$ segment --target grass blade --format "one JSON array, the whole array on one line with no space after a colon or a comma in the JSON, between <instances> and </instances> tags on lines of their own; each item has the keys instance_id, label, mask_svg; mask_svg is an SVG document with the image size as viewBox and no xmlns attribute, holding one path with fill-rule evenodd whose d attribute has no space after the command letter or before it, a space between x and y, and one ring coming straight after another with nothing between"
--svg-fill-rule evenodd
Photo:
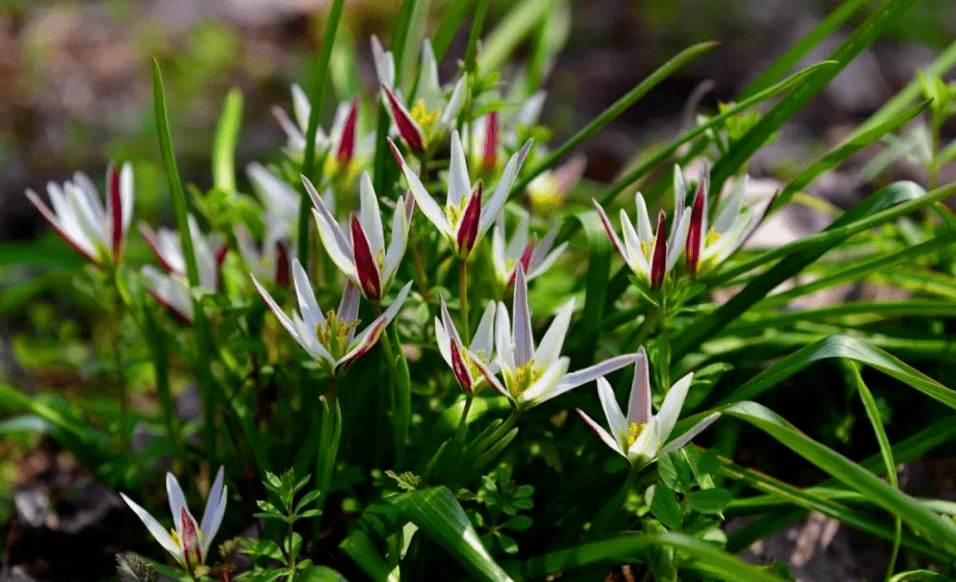
<instances>
[{"instance_id":1,"label":"grass blade","mask_svg":"<svg viewBox=\"0 0 956 582\"><path fill-rule=\"evenodd\" d=\"M945 521L922 505L919 501L897 490L849 459L808 437L768 408L750 401L738 403L724 409L724 414L743 420L763 431L794 452L854 490L858 491L876 504L892 514L901 518L911 527L950 552L956 551L956 528L951 521Z\"/></svg>"},{"instance_id":2,"label":"grass blade","mask_svg":"<svg viewBox=\"0 0 956 582\"><path fill-rule=\"evenodd\" d=\"M796 89L772 108L718 160L711 171L711 192L720 192L724 182L749 160L753 153L767 142L773 134L829 82L851 61L870 45L882 33L886 26L895 21L914 4L916 0L889 0L862 23L827 58L837 62L838 66L832 68L825 74L815 76Z\"/></svg>"},{"instance_id":3,"label":"grass blade","mask_svg":"<svg viewBox=\"0 0 956 582\"><path fill-rule=\"evenodd\" d=\"M690 61L718 46L716 42L706 42L694 45L684 50L658 68L640 83L606 109L558 148L550 153L531 170L520 179L512 189L512 195L523 190L534 178L553 165L558 160L622 113L650 91L654 87Z\"/></svg>"},{"instance_id":4,"label":"grass blade","mask_svg":"<svg viewBox=\"0 0 956 582\"><path fill-rule=\"evenodd\" d=\"M212 165L213 183L215 187L228 192L234 192L236 188L235 155L242 119L243 101L242 93L237 89L233 89L227 94L218 123L213 145Z\"/></svg>"},{"instance_id":5,"label":"grass blade","mask_svg":"<svg viewBox=\"0 0 956 582\"><path fill-rule=\"evenodd\" d=\"M491 71L500 68L519 43L539 25L542 20L551 12L558 0L525 0L519 4L515 5L505 18L487 35L486 39L482 44L482 50L478 57L476 71L479 76L487 74Z\"/></svg>"}]
</instances>

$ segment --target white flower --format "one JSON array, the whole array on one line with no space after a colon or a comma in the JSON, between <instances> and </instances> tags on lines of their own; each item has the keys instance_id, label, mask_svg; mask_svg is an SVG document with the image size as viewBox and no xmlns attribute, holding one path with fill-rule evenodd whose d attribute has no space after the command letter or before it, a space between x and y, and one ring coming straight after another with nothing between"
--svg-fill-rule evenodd
<instances>
[{"instance_id":1,"label":"white flower","mask_svg":"<svg viewBox=\"0 0 956 582\"><path fill-rule=\"evenodd\" d=\"M317 155L324 154L327 160L326 171L331 176L344 169L347 175L351 175L354 168L371 157L374 144L373 132L361 138L357 135L357 121L359 101L357 96L352 99L338 104L331 128L328 135L318 126L315 141L315 151ZM273 108L273 113L287 137L286 153L292 158L301 161L306 148L306 136L311 108L307 94L295 83L291 89L295 121L281 108L277 106Z\"/></svg>"},{"instance_id":2,"label":"white flower","mask_svg":"<svg viewBox=\"0 0 956 582\"><path fill-rule=\"evenodd\" d=\"M552 170L546 170L531 180L527 187L528 196L532 207L536 212L549 215L561 208L567 195L580 181L587 164L585 156L579 154L571 157L568 161Z\"/></svg>"},{"instance_id":3,"label":"white flower","mask_svg":"<svg viewBox=\"0 0 956 582\"><path fill-rule=\"evenodd\" d=\"M321 240L333 261L346 276L361 289L368 301L378 302L388 291L406 249L411 217L414 210L414 198L403 194L397 201L391 224L390 243L386 250L382 220L377 198L369 174L364 171L360 181L360 208L358 216L352 215L350 222L350 236L346 235L310 181L304 175L302 179L315 206L313 210Z\"/></svg>"},{"instance_id":4,"label":"white flower","mask_svg":"<svg viewBox=\"0 0 956 582\"><path fill-rule=\"evenodd\" d=\"M719 417L721 413L712 413L678 438L668 441L680 414L685 399L692 383L693 373L688 374L676 382L668 391L658 414L652 416L648 361L645 350L642 346L638 353L626 417L619 406L610 384L602 377L597 380L598 394L611 432L599 425L579 409L577 411L589 427L611 448L626 458L634 467L641 467L654 461L661 455L680 449Z\"/></svg>"},{"instance_id":5,"label":"white flower","mask_svg":"<svg viewBox=\"0 0 956 582\"><path fill-rule=\"evenodd\" d=\"M452 244L458 257L467 258L476 244L495 220L501 211L517 175L532 144L531 140L509 160L493 194L486 204L482 206L482 189L481 182L473 186L467 170L467 165L458 131L453 131L452 138L446 204L443 208L432 198L419 178L407 165L394 143L389 142L393 153L400 166L418 205L426 216Z\"/></svg>"},{"instance_id":6,"label":"white flower","mask_svg":"<svg viewBox=\"0 0 956 582\"><path fill-rule=\"evenodd\" d=\"M749 176L745 175L736 182L728 194L722 197L720 206L717 210L717 218L710 224L708 214L708 190L709 178L705 168L690 214L690 224L686 242L685 259L687 268L692 276L703 275L716 267L742 246L763 219L775 196L768 196L749 207L744 208L744 197L748 188ZM679 175L679 167L674 172Z\"/></svg>"},{"instance_id":7,"label":"white flower","mask_svg":"<svg viewBox=\"0 0 956 582\"><path fill-rule=\"evenodd\" d=\"M489 301L478 326L475 331L470 345L466 348L447 310L443 297L440 304L441 317L435 317L435 332L439 350L443 358L452 369L459 384L466 393L472 394L484 379L478 366L473 361L474 357L494 373L498 367L493 358L494 324L496 306L494 301Z\"/></svg>"},{"instance_id":8,"label":"white flower","mask_svg":"<svg viewBox=\"0 0 956 582\"><path fill-rule=\"evenodd\" d=\"M126 162L119 171L112 163L107 170L107 193L105 207L92 181L83 172L76 172L72 181L65 182L62 187L52 182L48 183L47 188L53 210L48 207L33 190L26 190L26 196L63 239L93 264L99 265L119 262L125 237L131 223L134 200L132 166Z\"/></svg>"},{"instance_id":9,"label":"white flower","mask_svg":"<svg viewBox=\"0 0 956 582\"><path fill-rule=\"evenodd\" d=\"M121 492L121 497L146 526L152 535L188 572L193 573L196 567L204 564L213 540L223 520L227 499L227 487L223 485L224 472L221 466L208 496L201 522L198 526L187 506L183 492L177 480L171 473L167 473L166 482L169 504L175 527L168 532L144 509Z\"/></svg>"},{"instance_id":10,"label":"white flower","mask_svg":"<svg viewBox=\"0 0 956 582\"><path fill-rule=\"evenodd\" d=\"M410 281L400 290L397 297L387 310L357 335L356 330L361 321L357 319L361 296L359 291L350 281L346 283L337 313L330 310L325 314L319 306L305 271L298 260L294 258L292 272L300 313L293 313L291 319L253 276L253 281L259 293L280 322L299 344L330 373L334 374L344 366L371 350L380 337L388 323L395 317L405 300L411 287Z\"/></svg>"},{"instance_id":11,"label":"white flower","mask_svg":"<svg viewBox=\"0 0 956 582\"><path fill-rule=\"evenodd\" d=\"M637 213L636 228L623 208L620 212L620 218L624 234L624 243L619 239L602 207L595 200L593 203L614 246L638 278L653 289L659 289L670 271L683 251L687 236L690 214L684 212L683 200L676 204L672 226L677 225L672 230L670 237L667 236L666 215L662 209L658 218L656 231L652 229L645 200L639 191L635 197Z\"/></svg>"},{"instance_id":12,"label":"white flower","mask_svg":"<svg viewBox=\"0 0 956 582\"><path fill-rule=\"evenodd\" d=\"M192 302L188 284L186 262L179 233L161 226L155 233L146 223L140 223L140 231L167 273L163 273L151 265L144 266L141 271L148 283L147 290L178 317L187 322L191 322L193 318ZM227 248L216 243L219 247L218 252L213 252L213 245L208 237L202 235L194 217L189 214L188 221L199 278L199 288L206 292L215 292L218 288L220 268L224 259Z\"/></svg>"},{"instance_id":13,"label":"white flower","mask_svg":"<svg viewBox=\"0 0 956 582\"><path fill-rule=\"evenodd\" d=\"M555 249L551 250L559 229L554 227L538 242L529 234L530 216L525 210L519 210L520 216L519 221L510 239L506 242L504 213L499 214L492 231L492 256L494 269L498 280L507 286L513 284L516 276L516 267L520 263L526 274L526 280L530 281L547 270L557 259L567 246L569 242L564 242Z\"/></svg>"},{"instance_id":14,"label":"white flower","mask_svg":"<svg viewBox=\"0 0 956 582\"><path fill-rule=\"evenodd\" d=\"M523 269L519 263L517 269L513 305L513 324L504 303L499 302L495 327L495 339L497 360L505 379L504 385L495 377L493 372L476 357L471 357L490 384L509 399L514 407L528 408L555 397L574 388L627 365L637 359L637 354L621 355L572 373L568 373L569 358L560 354L569 326L574 304L573 298L561 308L536 349L532 335L530 310L528 306L527 285Z\"/></svg>"},{"instance_id":15,"label":"white flower","mask_svg":"<svg viewBox=\"0 0 956 582\"><path fill-rule=\"evenodd\" d=\"M462 75L450 91L446 91L439 82L437 62L429 39L424 39L419 71L420 77L417 88L416 100L410 111L406 105L400 91L395 87L394 59L392 53L383 50L376 36L372 36L373 57L379 81L385 94L385 99L399 134L414 151L423 152L452 126L465 101L466 76Z\"/></svg>"}]
</instances>

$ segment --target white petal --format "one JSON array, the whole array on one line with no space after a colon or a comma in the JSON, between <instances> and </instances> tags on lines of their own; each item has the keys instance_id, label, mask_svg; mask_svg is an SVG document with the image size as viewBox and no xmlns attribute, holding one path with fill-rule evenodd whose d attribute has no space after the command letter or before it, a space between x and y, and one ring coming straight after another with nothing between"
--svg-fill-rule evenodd
<instances>
[{"instance_id":1,"label":"white petal","mask_svg":"<svg viewBox=\"0 0 956 582\"><path fill-rule=\"evenodd\" d=\"M555 249L538 263L536 258L533 254L531 262L533 268L529 271L528 278L529 280L542 274L548 270L558 259L569 245L569 242L564 242ZM536 253L538 249L537 247L532 253Z\"/></svg>"},{"instance_id":2,"label":"white petal","mask_svg":"<svg viewBox=\"0 0 956 582\"><path fill-rule=\"evenodd\" d=\"M449 171L446 204L450 206L459 207L463 198L470 195L472 188L470 179L468 175L467 164L458 130L453 130L451 140L450 164Z\"/></svg>"},{"instance_id":3,"label":"white petal","mask_svg":"<svg viewBox=\"0 0 956 582\"><path fill-rule=\"evenodd\" d=\"M134 183L133 166L128 162L124 163L120 171L120 198L122 206L122 231L124 234L128 231L132 218L134 202Z\"/></svg>"},{"instance_id":4,"label":"white petal","mask_svg":"<svg viewBox=\"0 0 956 582\"><path fill-rule=\"evenodd\" d=\"M181 514L183 508L188 508L186 503L185 496L176 478L169 472L166 473L166 485L169 505L174 521L176 531L182 533Z\"/></svg>"},{"instance_id":5,"label":"white petal","mask_svg":"<svg viewBox=\"0 0 956 582\"><path fill-rule=\"evenodd\" d=\"M512 406L518 405L513 396L508 391L504 385L500 382L493 371L488 366L481 362L481 359L475 354L469 351L469 355L471 359L481 372L486 381L497 391L504 396L507 397Z\"/></svg>"},{"instance_id":6,"label":"white petal","mask_svg":"<svg viewBox=\"0 0 956 582\"><path fill-rule=\"evenodd\" d=\"M578 413L587 426L611 448L616 452L622 455L626 456L625 452L622 451L620 443L609 434L604 428L599 425L581 410L577 409Z\"/></svg>"},{"instance_id":7,"label":"white petal","mask_svg":"<svg viewBox=\"0 0 956 582\"><path fill-rule=\"evenodd\" d=\"M514 351L514 344L512 340L511 329L511 324L507 309L503 302L498 302L497 309L495 326L495 344L497 356L501 367L508 370L515 370Z\"/></svg>"},{"instance_id":8,"label":"white petal","mask_svg":"<svg viewBox=\"0 0 956 582\"><path fill-rule=\"evenodd\" d=\"M299 126L303 132L307 129L309 117L311 113L311 106L308 97L298 84L292 84L291 89L294 115Z\"/></svg>"},{"instance_id":9,"label":"white petal","mask_svg":"<svg viewBox=\"0 0 956 582\"><path fill-rule=\"evenodd\" d=\"M625 258L634 272L648 277L651 269L641 245L641 241L638 234L633 228L625 211L621 208L621 221L624 233L624 237L626 252Z\"/></svg>"},{"instance_id":10,"label":"white petal","mask_svg":"<svg viewBox=\"0 0 956 582\"><path fill-rule=\"evenodd\" d=\"M643 462L649 461L657 456L660 450L661 433L659 419L655 416L644 428L636 440L629 448L627 454L629 460L633 463L638 461Z\"/></svg>"},{"instance_id":11,"label":"white petal","mask_svg":"<svg viewBox=\"0 0 956 582\"><path fill-rule=\"evenodd\" d=\"M686 204L686 185L681 168L675 163L674 170L674 186L673 190L674 196L674 224L678 224L684 211Z\"/></svg>"},{"instance_id":12,"label":"white petal","mask_svg":"<svg viewBox=\"0 0 956 582\"><path fill-rule=\"evenodd\" d=\"M304 321L313 334L320 324L324 325L325 321L324 313L316 300L311 284L305 271L298 259L294 258L292 262L293 283L296 292L299 309Z\"/></svg>"},{"instance_id":13,"label":"white petal","mask_svg":"<svg viewBox=\"0 0 956 582\"><path fill-rule=\"evenodd\" d=\"M538 366L547 367L559 357L566 337L575 305L573 297L561 307L541 341L540 345L534 355L535 360Z\"/></svg>"},{"instance_id":14,"label":"white petal","mask_svg":"<svg viewBox=\"0 0 956 582\"><path fill-rule=\"evenodd\" d=\"M429 100L434 100L437 96L442 94L441 85L439 79L437 62L430 41L426 38L423 42L420 63L420 70L422 77L420 85L420 89L422 96ZM434 107L432 103L427 103L430 107Z\"/></svg>"},{"instance_id":15,"label":"white petal","mask_svg":"<svg viewBox=\"0 0 956 582\"><path fill-rule=\"evenodd\" d=\"M369 244L373 258L384 249L384 237L382 221L379 205L368 171L363 171L360 181L360 205L359 218Z\"/></svg>"},{"instance_id":16,"label":"white petal","mask_svg":"<svg viewBox=\"0 0 956 582\"><path fill-rule=\"evenodd\" d=\"M314 344L300 334L300 331L290 318L279 306L271 296L259 283L254 276L252 276L253 282L260 295L281 324L306 351L315 356L317 355L314 348ZM311 335L314 336L314 327Z\"/></svg>"},{"instance_id":17,"label":"white petal","mask_svg":"<svg viewBox=\"0 0 956 582\"><path fill-rule=\"evenodd\" d=\"M454 238L454 232L451 227L443 210L434 199L430 196L419 178L407 165L404 160L398 152L397 147L392 150L397 153L402 170L414 197L418 205L429 220L443 233L449 237Z\"/></svg>"},{"instance_id":18,"label":"white petal","mask_svg":"<svg viewBox=\"0 0 956 582\"><path fill-rule=\"evenodd\" d=\"M669 390L659 411L655 418L660 422L660 445L667 439L674 427L680 414L684 401L691 386L693 377L693 373L689 373L676 382Z\"/></svg>"},{"instance_id":19,"label":"white petal","mask_svg":"<svg viewBox=\"0 0 956 582\"><path fill-rule=\"evenodd\" d=\"M639 191L635 196L635 200L637 212L637 233L641 241L650 241L654 239L654 228L651 223L645 200L642 194Z\"/></svg>"},{"instance_id":20,"label":"white petal","mask_svg":"<svg viewBox=\"0 0 956 582\"><path fill-rule=\"evenodd\" d=\"M629 398L627 417L629 423L647 424L652 418L649 370L648 360L645 348L641 346L638 352Z\"/></svg>"},{"instance_id":21,"label":"white petal","mask_svg":"<svg viewBox=\"0 0 956 582\"><path fill-rule=\"evenodd\" d=\"M517 113L514 120L515 123L522 125L526 128L530 128L536 123L539 118L547 95L545 91L539 90L525 101L521 108Z\"/></svg>"},{"instance_id":22,"label":"white petal","mask_svg":"<svg viewBox=\"0 0 956 582\"><path fill-rule=\"evenodd\" d=\"M608 235L618 253L622 256L629 265L632 263L623 244L614 230L604 210L596 200L592 198L592 202L596 209Z\"/></svg>"},{"instance_id":23,"label":"white petal","mask_svg":"<svg viewBox=\"0 0 956 582\"><path fill-rule=\"evenodd\" d=\"M146 526L151 535L162 545L164 549L173 555L179 562L183 562L183 553L182 548L175 543L167 530L143 508L128 497L124 493L120 493L120 496Z\"/></svg>"},{"instance_id":24,"label":"white petal","mask_svg":"<svg viewBox=\"0 0 956 582\"><path fill-rule=\"evenodd\" d=\"M315 218L321 240L329 256L339 269L350 279L354 281L358 278L357 268L354 262L354 252L351 244L338 224L322 204L321 209L313 209L313 214Z\"/></svg>"},{"instance_id":25,"label":"white petal","mask_svg":"<svg viewBox=\"0 0 956 582\"><path fill-rule=\"evenodd\" d=\"M387 286L391 281L406 251L410 226L405 208L405 194L398 199L392 219L389 245L385 256L383 292L387 291Z\"/></svg>"},{"instance_id":26,"label":"white petal","mask_svg":"<svg viewBox=\"0 0 956 582\"><path fill-rule=\"evenodd\" d=\"M510 158L503 172L500 180L492 196L483 208L479 219L478 232L478 238L490 227L505 203L515 179L529 152L533 142L529 139L521 150Z\"/></svg>"},{"instance_id":27,"label":"white petal","mask_svg":"<svg viewBox=\"0 0 956 582\"><path fill-rule=\"evenodd\" d=\"M466 77L464 74L456 83L439 120L438 125L444 127L450 126L457 116L464 104L465 98Z\"/></svg>"},{"instance_id":28,"label":"white petal","mask_svg":"<svg viewBox=\"0 0 956 582\"><path fill-rule=\"evenodd\" d=\"M507 267L507 263L508 257L505 250L504 215L500 214L496 220L495 224L492 229L492 260L496 275L498 279L506 282L510 279L511 273Z\"/></svg>"},{"instance_id":29,"label":"white petal","mask_svg":"<svg viewBox=\"0 0 956 582\"><path fill-rule=\"evenodd\" d=\"M473 335L472 341L470 345L470 350L477 353L481 352L485 359L490 360L491 354L493 349L494 335L494 323L496 312L496 306L494 301L489 300L478 325Z\"/></svg>"},{"instance_id":30,"label":"white petal","mask_svg":"<svg viewBox=\"0 0 956 582\"><path fill-rule=\"evenodd\" d=\"M610 430L618 444L619 449L623 449L621 442L626 442L626 438L628 434L629 427L627 422L616 399L614 392L609 383L603 377L597 378L597 389L600 402L609 426Z\"/></svg>"},{"instance_id":31,"label":"white petal","mask_svg":"<svg viewBox=\"0 0 956 582\"><path fill-rule=\"evenodd\" d=\"M557 390L562 393L603 376L630 364L636 360L638 354L627 354L614 357L599 363L575 372L566 374Z\"/></svg>"},{"instance_id":32,"label":"white petal","mask_svg":"<svg viewBox=\"0 0 956 582\"><path fill-rule=\"evenodd\" d=\"M255 162L247 165L246 172L252 185L266 209L286 218L290 216L297 217L301 198L290 185L276 176L261 164Z\"/></svg>"},{"instance_id":33,"label":"white petal","mask_svg":"<svg viewBox=\"0 0 956 582\"><path fill-rule=\"evenodd\" d=\"M374 65L379 83L391 88L394 86L395 78L394 63L392 53L384 50L378 38L373 34L371 41Z\"/></svg>"},{"instance_id":34,"label":"white petal","mask_svg":"<svg viewBox=\"0 0 956 582\"><path fill-rule=\"evenodd\" d=\"M449 314L444 298L440 298L440 309L441 319L449 340L453 339L460 346L465 346Z\"/></svg>"},{"instance_id":35,"label":"white petal","mask_svg":"<svg viewBox=\"0 0 956 582\"><path fill-rule=\"evenodd\" d=\"M545 369L541 376L518 397L518 401L527 403L531 406L535 405L558 396L571 388L560 390L562 378L565 376L571 360L567 356L562 356Z\"/></svg>"},{"instance_id":36,"label":"white petal","mask_svg":"<svg viewBox=\"0 0 956 582\"><path fill-rule=\"evenodd\" d=\"M669 272L685 249L687 236L689 229L689 220L692 214L687 211L683 216L676 230L672 234L672 240L668 243L667 250L665 272Z\"/></svg>"},{"instance_id":37,"label":"white petal","mask_svg":"<svg viewBox=\"0 0 956 582\"><path fill-rule=\"evenodd\" d=\"M681 449L685 445L701 432L707 428L720 417L720 413L716 412L706 417L686 432L663 447L660 452L661 455Z\"/></svg>"},{"instance_id":38,"label":"white petal","mask_svg":"<svg viewBox=\"0 0 956 582\"><path fill-rule=\"evenodd\" d=\"M514 319L513 321L512 336L514 343L514 362L517 367L524 366L534 355L534 344L532 334L531 318L528 304L527 287L523 269L519 263L516 267L516 276L512 311Z\"/></svg>"},{"instance_id":39,"label":"white petal","mask_svg":"<svg viewBox=\"0 0 956 582\"><path fill-rule=\"evenodd\" d=\"M337 317L347 323L351 323L356 321L360 306L361 294L357 286L350 281L347 281L344 287L337 313Z\"/></svg>"},{"instance_id":40,"label":"white petal","mask_svg":"<svg viewBox=\"0 0 956 582\"><path fill-rule=\"evenodd\" d=\"M453 367L451 356L451 337L442 323L440 317L435 317L434 320L436 340L440 353L447 364L451 367Z\"/></svg>"},{"instance_id":41,"label":"white petal","mask_svg":"<svg viewBox=\"0 0 956 582\"><path fill-rule=\"evenodd\" d=\"M740 213L742 207L744 194L747 188L749 181L749 176L745 175L742 179L736 179L733 187L726 197L726 200L713 224L714 230L719 233L724 233L728 231Z\"/></svg>"},{"instance_id":42,"label":"white petal","mask_svg":"<svg viewBox=\"0 0 956 582\"><path fill-rule=\"evenodd\" d=\"M223 485L224 475L224 468L220 467L209 494L201 522L203 556L207 556L209 548L213 539L219 528L223 519L227 501L227 488Z\"/></svg>"},{"instance_id":43,"label":"white petal","mask_svg":"<svg viewBox=\"0 0 956 582\"><path fill-rule=\"evenodd\" d=\"M505 251L506 256L512 260L516 260L520 258L529 241L530 214L522 210L520 213L520 217L510 240ZM504 212L498 216L503 218Z\"/></svg>"}]
</instances>

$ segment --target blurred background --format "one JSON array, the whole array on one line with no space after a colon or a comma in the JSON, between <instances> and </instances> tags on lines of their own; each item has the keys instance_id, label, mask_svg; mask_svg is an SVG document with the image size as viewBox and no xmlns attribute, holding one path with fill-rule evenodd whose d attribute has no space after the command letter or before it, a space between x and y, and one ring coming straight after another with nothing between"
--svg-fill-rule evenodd
<instances>
[{"instance_id":1,"label":"blurred background","mask_svg":"<svg viewBox=\"0 0 956 582\"><path fill-rule=\"evenodd\" d=\"M45 228L22 194L27 186L43 192L46 181L62 179L79 168L99 180L110 158L136 163L138 216L149 219L165 194L152 118L150 56L160 59L166 78L173 134L185 179L203 188L209 186L208 151L221 103L229 88L240 87L246 100L238 168L253 159L273 159L284 139L269 109L274 103L288 107L290 83L297 82L308 88L310 67L320 42L327 0L165 0L76 2L0 1L0 204L0 240L30 239ZM693 93L705 107L729 100L765 67L841 3L836 0L589 0L569 3L570 31L566 46L546 84L549 94L543 121L561 134L580 127L676 52L697 41L720 40L720 47L686 68L585 144L589 179L608 180L645 141L672 136L691 120L684 114ZM922 0L878 43L858 59L752 164L751 172L764 175L833 139L874 110L955 37L956 4L949 0ZM368 38L375 33L387 43L399 2L378 0L348 0L343 35L364 59L357 65L369 90L375 85ZM466 22L442 66L452 75L466 39ZM817 61L842 39L837 35L806 60ZM513 3L493 0L489 23ZM441 14L442 1L433 0L430 11ZM706 80L709 91L694 92Z\"/></svg>"}]
</instances>

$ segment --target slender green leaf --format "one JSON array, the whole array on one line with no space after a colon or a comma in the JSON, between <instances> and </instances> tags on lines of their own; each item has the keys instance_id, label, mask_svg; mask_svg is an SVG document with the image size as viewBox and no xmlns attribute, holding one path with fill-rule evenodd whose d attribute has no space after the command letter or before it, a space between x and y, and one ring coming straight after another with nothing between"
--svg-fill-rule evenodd
<instances>
[{"instance_id":1,"label":"slender green leaf","mask_svg":"<svg viewBox=\"0 0 956 582\"><path fill-rule=\"evenodd\" d=\"M584 227L588 243L588 266L585 284L585 302L581 322L584 344L583 354L588 358L592 357L596 348L598 335L603 328L603 319L608 287L612 252L612 245L596 211L589 210L575 215Z\"/></svg>"},{"instance_id":2,"label":"slender green leaf","mask_svg":"<svg viewBox=\"0 0 956 582\"><path fill-rule=\"evenodd\" d=\"M870 45L882 33L886 26L895 21L914 4L916 0L888 0L853 31L848 36L829 56L828 60L836 61L839 65L830 69L826 74L816 75L782 99L763 116L751 129L732 145L730 149L714 166L711 173L711 192L720 192L724 181L733 174L786 122L829 82L851 61Z\"/></svg>"},{"instance_id":3,"label":"slender green leaf","mask_svg":"<svg viewBox=\"0 0 956 582\"><path fill-rule=\"evenodd\" d=\"M694 566L705 566L729 580L745 582L783 582L779 578L762 569L749 564L705 542L681 534L668 532L655 535L623 533L601 541L585 543L566 549L535 557L510 566L508 570L516 581L544 579L553 574L592 564L642 563L647 552L654 547L665 547L674 548L696 560Z\"/></svg>"},{"instance_id":4,"label":"slender green leaf","mask_svg":"<svg viewBox=\"0 0 956 582\"><path fill-rule=\"evenodd\" d=\"M478 56L476 72L480 76L500 68L512 53L517 45L549 14L556 4L558 0L526 0L514 5L512 9L488 35L482 44L482 50Z\"/></svg>"},{"instance_id":5,"label":"slender green leaf","mask_svg":"<svg viewBox=\"0 0 956 582\"><path fill-rule=\"evenodd\" d=\"M888 302L857 302L812 309L802 309L781 313L762 313L743 318L725 328L724 333L731 335L739 335L757 332L768 329L782 329L786 326L801 322L824 320L837 318L874 320L879 321L907 316L912 317L925 317L929 318L956 317L956 304L937 300L911 300Z\"/></svg>"},{"instance_id":6,"label":"slender green leaf","mask_svg":"<svg viewBox=\"0 0 956 582\"><path fill-rule=\"evenodd\" d=\"M889 579L889 582L917 581L920 582L953 582L954 579L939 573L928 570L912 570L914 571L903 572L896 575Z\"/></svg>"},{"instance_id":7,"label":"slender green leaf","mask_svg":"<svg viewBox=\"0 0 956 582\"><path fill-rule=\"evenodd\" d=\"M612 184L602 195L600 201L603 206L610 203L616 196L674 154L681 146L714 127L721 125L727 120L746 111L755 105L765 101L793 88L804 82L813 75L820 74L827 69L837 65L832 61L824 61L805 68L786 79L753 95L732 104L723 111L709 118L705 122L695 126L661 149Z\"/></svg>"},{"instance_id":8,"label":"slender green leaf","mask_svg":"<svg viewBox=\"0 0 956 582\"><path fill-rule=\"evenodd\" d=\"M834 32L862 8L874 0L848 0L840 5L814 28L781 56L775 60L771 66L741 92L740 98L746 98L762 90L776 82L781 78L794 66L815 47Z\"/></svg>"},{"instance_id":9,"label":"slender green leaf","mask_svg":"<svg viewBox=\"0 0 956 582\"><path fill-rule=\"evenodd\" d=\"M479 579L494 582L503 582L511 580L485 549L463 509L450 490L444 487L437 487L428 489L403 493L387 499L389 503L398 508L407 519L419 527L422 532L451 554L465 568Z\"/></svg>"},{"instance_id":10,"label":"slender green leaf","mask_svg":"<svg viewBox=\"0 0 956 582\"><path fill-rule=\"evenodd\" d=\"M690 61L718 46L716 42L707 42L694 45L684 50L658 68L636 86L601 113L558 148L551 152L531 170L525 174L512 189L512 194L522 191L531 180L553 165L582 142L595 133L630 107L654 87L667 78Z\"/></svg>"},{"instance_id":11,"label":"slender green leaf","mask_svg":"<svg viewBox=\"0 0 956 582\"><path fill-rule=\"evenodd\" d=\"M243 102L242 93L237 89L233 89L227 94L218 123L213 145L212 168L214 186L228 192L234 192L236 188L235 155L242 120Z\"/></svg>"},{"instance_id":12,"label":"slender green leaf","mask_svg":"<svg viewBox=\"0 0 956 582\"><path fill-rule=\"evenodd\" d=\"M397 573L391 570L369 537L361 530L355 530L346 537L339 545L339 549L348 556L375 582L400 582Z\"/></svg>"},{"instance_id":13,"label":"slender green leaf","mask_svg":"<svg viewBox=\"0 0 956 582\"><path fill-rule=\"evenodd\" d=\"M923 374L890 354L855 338L844 336L831 336L815 342L792 354L765 370L722 400L719 406L753 398L816 361L833 358L846 358L872 367L914 388L949 407L956 409L956 392Z\"/></svg>"},{"instance_id":14,"label":"slender green leaf","mask_svg":"<svg viewBox=\"0 0 956 582\"><path fill-rule=\"evenodd\" d=\"M782 444L846 485L866 496L879 506L902 519L911 527L950 552L956 551L956 527L949 520L944 520L926 508L917 500L897 490L849 459L811 439L768 408L754 402L741 402L723 409L724 414L744 420L777 440Z\"/></svg>"},{"instance_id":15,"label":"slender green leaf","mask_svg":"<svg viewBox=\"0 0 956 582\"><path fill-rule=\"evenodd\" d=\"M470 4L470 0L452 0L445 5L438 27L431 38L432 47L437 61L441 61L445 53L448 49L455 35L458 31L467 13Z\"/></svg>"},{"instance_id":16,"label":"slender green leaf","mask_svg":"<svg viewBox=\"0 0 956 582\"><path fill-rule=\"evenodd\" d=\"M322 111L330 61L337 30L341 17L344 0L332 0L322 38L322 46L318 61L315 66L315 73L309 96L310 110L306 132L306 143L301 173L311 179L315 179L316 159L315 142ZM311 201L305 190L301 187L301 195L298 228L298 251L300 264L308 267L309 235L309 212Z\"/></svg>"}]
</instances>

